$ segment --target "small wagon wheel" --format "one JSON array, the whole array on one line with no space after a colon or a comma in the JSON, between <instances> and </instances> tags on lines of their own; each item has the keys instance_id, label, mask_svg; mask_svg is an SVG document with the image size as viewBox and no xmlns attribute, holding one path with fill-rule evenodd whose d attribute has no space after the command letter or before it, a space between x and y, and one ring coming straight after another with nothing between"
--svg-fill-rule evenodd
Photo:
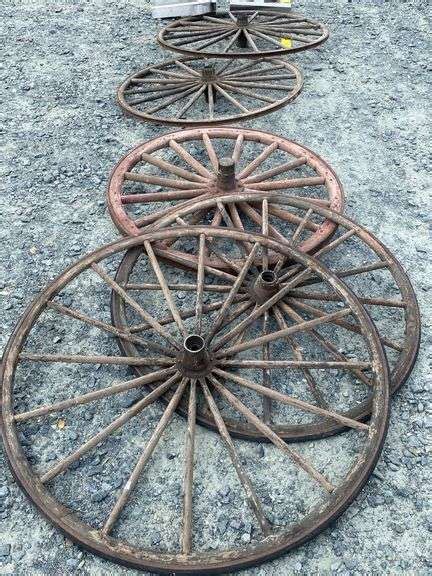
<instances>
[{"instance_id":1,"label":"small wagon wheel","mask_svg":"<svg viewBox=\"0 0 432 576\"><path fill-rule=\"evenodd\" d=\"M262 192L244 195L244 200L256 208L259 202L263 204L263 213L268 216L283 209L298 218L282 230L288 243L298 246L312 235L314 230L309 224L325 220L333 222L338 228L331 242L315 253L316 257L347 283L367 309L378 330L389 361L391 372L390 392L395 393L409 376L416 360L420 342L421 322L416 296L408 277L394 255L368 230L342 215L307 201L288 197L283 195ZM325 292L321 280L309 278L303 281L269 312L277 314L277 326L286 321L298 322L322 316L329 302L336 302L338 298ZM343 428L328 421L320 423L319 428L314 425L278 427L278 432L286 441L312 438L338 432ZM130 281L141 251L137 250L128 252L115 275L118 282L134 293L146 287ZM335 361L347 361L347 356L338 347L332 334L323 336L318 328L312 332L315 346L330 353ZM120 329L131 328L127 320L124 300L113 292L112 305L113 324ZM350 418L363 420L369 416L371 406L367 399L360 404L357 399L347 412ZM228 210L231 203L238 200L236 195L225 194L208 200L199 207L208 209L219 202ZM248 438L259 438L253 428L240 427L234 422L229 432ZM139 354L133 343L119 339L120 348L125 355L132 356ZM291 276L292 262L288 268L277 264L269 267L280 278ZM199 209L197 204L184 206L177 213L182 219ZM319 389L312 373L306 369L302 374L312 389ZM175 222L172 216L163 218L154 226L161 229ZM337 321L337 326L354 333L359 329ZM200 423L212 427L212 421L203 414L199 414ZM256 294L251 293L248 301L251 307L256 302ZM364 384L367 380L362 374L357 373ZM131 329L139 334L139 326ZM268 257L267 265L261 268L262 272L270 262ZM141 369L135 366L136 372L141 373Z\"/></svg>"},{"instance_id":2,"label":"small wagon wheel","mask_svg":"<svg viewBox=\"0 0 432 576\"><path fill-rule=\"evenodd\" d=\"M69 267L32 302L19 322L7 346L2 363L2 432L7 459L20 486L44 515L72 539L93 552L127 566L164 573L213 574L254 565L285 552L317 534L346 509L364 485L379 457L388 422L388 379L386 359L373 324L352 292L313 258L262 236L227 229L198 226L170 229L124 239L101 248ZM271 251L302 266L303 271L291 276L293 286L308 275L319 278L343 300L342 308L317 321L298 324L254 341L249 336L223 347L214 346L232 324L232 311L243 294L240 281L230 286L222 305L210 319L206 307L207 284L213 286L201 254L216 243L228 246L230 256L248 241L254 251L239 275L240 279ZM335 406L324 408L264 385L263 364L272 376L282 367L297 370L306 363L314 368L351 374L354 369L366 370L373 384L371 421L367 425L345 418ZM268 357L248 379L238 377L250 368L220 364L225 357L243 363L241 350L261 348L331 320L351 317L361 329L358 352L363 351L364 357L340 363L329 360L289 360L280 352L277 360L270 349ZM250 398L241 391L257 391L260 397L297 410L299 417L312 415L349 425L353 434L340 436L345 441L335 461L323 444L298 447L290 446L248 405ZM168 271L155 255L157 243L180 235L184 242L196 246L201 256L194 294L197 314L189 321L183 318L171 289ZM147 270L153 269L165 302L175 321L164 325L152 309L151 298L145 305L127 294L110 273L121 253L144 246ZM114 289L153 330L141 342L143 354L139 359L112 355L113 341L99 336L107 332L135 342L132 333L121 333L101 318L104 297ZM253 445L231 438L226 422L225 406L255 426L271 442L260 465L255 463L252 482L248 470L256 457L250 450ZM229 482L229 518L244 517L250 508L251 527L246 537L236 541L239 529L217 541L208 530L220 512L218 488ZM196 428L196 412L205 402L217 425L218 434ZM150 371L143 377L118 382L119 368L136 363L146 364ZM162 451L161 436L169 443L185 439L179 463L172 459L166 467L168 444ZM188 421L174 415L180 401L187 403ZM165 408L155 400L170 390L170 402ZM159 382L154 391L145 396L144 384ZM93 498L95 483L105 491ZM280 491L281 482L289 482L290 490ZM163 523L166 536L161 543L160 529ZM206 508L199 503L204 491ZM98 365L89 373L84 367Z\"/></svg>"},{"instance_id":3,"label":"small wagon wheel","mask_svg":"<svg viewBox=\"0 0 432 576\"><path fill-rule=\"evenodd\" d=\"M239 195L254 190L280 190L304 197L337 211L342 211L344 201L342 185L334 171L324 160L304 146L290 140L261 131L230 127L210 128L184 129L161 136L139 145L126 155L113 170L109 183L107 197L110 213L115 225L123 234L134 235L141 233L144 228L164 216L174 214L185 202L202 201L224 191L230 191ZM263 215L245 202L230 205L229 214L220 204L211 212L200 210L190 216L189 224L205 222L217 226L223 224L244 227L249 220L257 230L261 232ZM308 240L300 245L301 250L311 252L327 240L335 230L334 223L322 221ZM280 241L284 239L277 227L292 218L288 212L281 212L268 233ZM225 267L224 263L213 259L210 264ZM167 252L175 249L166 245Z\"/></svg>"},{"instance_id":4,"label":"small wagon wheel","mask_svg":"<svg viewBox=\"0 0 432 576\"><path fill-rule=\"evenodd\" d=\"M264 59L250 63L230 60L226 65L200 58L185 58L181 60L173 60L153 65L130 76L119 88L117 94L118 102L125 112L141 120L180 126L207 125L214 125L250 119L277 110L295 99L302 89L303 79L297 67L281 59ZM255 82L258 76L261 82Z\"/></svg>"},{"instance_id":5,"label":"small wagon wheel","mask_svg":"<svg viewBox=\"0 0 432 576\"><path fill-rule=\"evenodd\" d=\"M159 43L163 48L188 55L205 56L220 58L245 58L258 59L264 57L279 56L312 48L322 44L329 36L328 30L323 24L294 13L286 13L267 11L260 11L240 10L217 16L201 16L179 19L169 24L159 32L157 39Z\"/></svg>"}]
</instances>

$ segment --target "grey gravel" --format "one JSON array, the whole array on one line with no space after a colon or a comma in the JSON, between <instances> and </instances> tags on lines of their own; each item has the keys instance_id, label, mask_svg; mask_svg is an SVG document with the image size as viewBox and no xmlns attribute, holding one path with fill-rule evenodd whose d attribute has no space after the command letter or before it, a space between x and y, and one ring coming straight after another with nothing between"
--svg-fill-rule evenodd
<instances>
[{"instance_id":1,"label":"grey gravel","mask_svg":"<svg viewBox=\"0 0 432 576\"><path fill-rule=\"evenodd\" d=\"M427 435L432 425L430 403L432 349L430 239L428 232L431 208L429 102L431 87L426 0L399 2L372 0L364 2L310 0L295 2L300 10L329 24L332 38L320 49L291 58L305 73L304 91L292 106L247 124L251 127L272 131L301 142L326 158L340 175L347 194L347 213L369 227L396 254L409 273L419 299L423 320L423 339L418 361L408 382L394 399L387 441L375 474L350 509L331 527L304 546L279 559L242 572L254 576L290 574L411 574L430 575L430 470ZM5 345L16 320L33 296L75 258L118 236L105 209L106 180L115 162L138 141L161 134L163 127L140 124L124 117L114 102L115 87L132 71L166 57L153 40L158 26L149 15L149 3L143 0L43 1L4 0L1 7L5 40L0 67L2 114L2 178L0 246L1 346ZM0 573L23 575L55 575L74 571L85 576L135 573L84 552L72 545L36 512L14 482L2 454L0 461ZM103 502L109 490L117 488L125 478L100 477L104 469L97 457L92 462L93 496ZM214 527L215 534L250 538L251 528L244 520L232 519L222 511ZM158 491L153 491L147 498L166 499L163 470ZM257 462L267 449L255 446L253 459ZM152 532L154 546L163 540L164 534ZM32 444L29 425L22 444ZM54 450L45 454L47 462L59 457ZM85 412L90 423L97 422L98 414ZM221 488L221 504L231 496ZM62 335L55 334L52 341L61 341ZM169 445L170 453L176 453L176 445ZM34 434L42 434L35 423Z\"/></svg>"}]
</instances>

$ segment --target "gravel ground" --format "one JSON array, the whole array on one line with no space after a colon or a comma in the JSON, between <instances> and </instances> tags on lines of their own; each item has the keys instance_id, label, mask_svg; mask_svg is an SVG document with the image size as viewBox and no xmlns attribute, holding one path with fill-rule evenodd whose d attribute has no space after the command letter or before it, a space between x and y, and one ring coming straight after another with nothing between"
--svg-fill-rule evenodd
<instances>
[{"instance_id":1,"label":"gravel ground","mask_svg":"<svg viewBox=\"0 0 432 576\"><path fill-rule=\"evenodd\" d=\"M321 49L293 57L306 74L304 91L294 104L276 113L251 122L248 126L275 132L301 142L323 156L339 174L347 193L347 212L378 235L404 264L416 289L423 318L423 336L419 359L409 380L393 400L389 432L381 461L365 490L341 519L311 542L280 559L243 572L250 575L303 574L429 574L428 553L432 525L428 512L430 466L427 459L426 440L431 424L428 403L431 380L431 281L427 223L430 218L430 184L426 173L429 138L426 97L430 91L427 57L427 2L421 0L398 3L375 0L359 4L341 0L325 3L312 0L297 3L299 9L329 25L332 37ZM149 4L141 1L46 2L2 0L2 10L6 43L2 60L3 161L0 294L2 298L1 343L4 347L16 320L30 299L68 264L81 255L117 237L104 205L107 176L117 159L139 141L158 135L163 129L124 118L114 101L115 88L131 71L165 57L154 41L158 24L151 19ZM0 574L60 574L76 572L85 575L134 573L83 552L68 542L35 512L14 482L2 457L0 472Z\"/></svg>"}]
</instances>

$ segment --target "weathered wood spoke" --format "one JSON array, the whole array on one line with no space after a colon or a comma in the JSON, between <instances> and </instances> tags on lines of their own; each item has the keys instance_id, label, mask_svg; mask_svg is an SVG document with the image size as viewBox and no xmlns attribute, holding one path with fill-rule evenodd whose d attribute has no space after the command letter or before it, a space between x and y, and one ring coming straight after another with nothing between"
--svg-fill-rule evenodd
<instances>
[{"instance_id":1,"label":"weathered wood spoke","mask_svg":"<svg viewBox=\"0 0 432 576\"><path fill-rule=\"evenodd\" d=\"M221 385L215 377L211 376L210 381L217 391L240 413L249 421L273 443L277 447L289 456L294 463L322 486L329 493L333 492L335 488L330 482L303 457L284 442L269 426L265 424L251 411L233 394L228 389Z\"/></svg>"},{"instance_id":2,"label":"weathered wood spoke","mask_svg":"<svg viewBox=\"0 0 432 576\"><path fill-rule=\"evenodd\" d=\"M192 550L192 536L193 516L192 509L194 460L195 439L196 421L196 407L197 403L196 396L196 381L191 381L188 409L188 420L186 433L185 437L184 476L182 493L183 501L183 516L182 523L181 546L184 554L190 554Z\"/></svg>"},{"instance_id":3,"label":"weathered wood spoke","mask_svg":"<svg viewBox=\"0 0 432 576\"><path fill-rule=\"evenodd\" d=\"M101 399L113 395L117 394L161 380L170 375L176 368L168 368L143 376L139 377L120 383L114 384L108 387L97 390L49 405L42 406L25 412L19 413L14 416L15 421L19 422L38 417L45 416L52 413L61 411Z\"/></svg>"},{"instance_id":4,"label":"weathered wood spoke","mask_svg":"<svg viewBox=\"0 0 432 576\"><path fill-rule=\"evenodd\" d=\"M111 512L102 529L102 534L109 534L128 501L131 494L135 488L138 481L145 466L151 457L164 431L171 419L184 391L188 381L185 377L181 382L171 399L162 417L158 423L146 446L135 467L118 498Z\"/></svg>"},{"instance_id":5,"label":"weathered wood spoke","mask_svg":"<svg viewBox=\"0 0 432 576\"><path fill-rule=\"evenodd\" d=\"M149 393L146 397L132 405L132 407L125 411L109 425L88 440L83 445L68 456L58 462L44 474L40 478L41 483L45 483L51 480L59 474L63 472L74 462L78 460L85 454L103 441L109 436L142 411L146 407L152 403L163 394L179 379L179 375L176 373L163 384L159 385L153 392Z\"/></svg>"},{"instance_id":6,"label":"weathered wood spoke","mask_svg":"<svg viewBox=\"0 0 432 576\"><path fill-rule=\"evenodd\" d=\"M211 393L205 381L201 381L201 385L208 405L217 427L220 435L227 448L232 463L236 471L237 475L245 493L247 502L258 521L262 531L266 536L270 531L270 525L264 513L262 504L258 498L251 482L242 465L238 454L221 414Z\"/></svg>"}]
</instances>

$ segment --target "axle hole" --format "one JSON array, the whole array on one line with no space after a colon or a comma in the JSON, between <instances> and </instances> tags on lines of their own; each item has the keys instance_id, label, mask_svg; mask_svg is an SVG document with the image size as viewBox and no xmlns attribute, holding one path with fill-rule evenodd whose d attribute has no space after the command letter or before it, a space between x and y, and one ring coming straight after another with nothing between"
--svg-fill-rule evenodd
<instances>
[{"instance_id":1,"label":"axle hole","mask_svg":"<svg viewBox=\"0 0 432 576\"><path fill-rule=\"evenodd\" d=\"M275 283L277 281L277 277L275 273L272 271L268 270L261 272L261 277L262 281L266 283L271 284Z\"/></svg>"},{"instance_id":2,"label":"axle hole","mask_svg":"<svg viewBox=\"0 0 432 576\"><path fill-rule=\"evenodd\" d=\"M194 353L197 353L203 350L205 346L205 342L203 338L201 336L197 335L189 335L184 341L184 347L186 351Z\"/></svg>"}]
</instances>

